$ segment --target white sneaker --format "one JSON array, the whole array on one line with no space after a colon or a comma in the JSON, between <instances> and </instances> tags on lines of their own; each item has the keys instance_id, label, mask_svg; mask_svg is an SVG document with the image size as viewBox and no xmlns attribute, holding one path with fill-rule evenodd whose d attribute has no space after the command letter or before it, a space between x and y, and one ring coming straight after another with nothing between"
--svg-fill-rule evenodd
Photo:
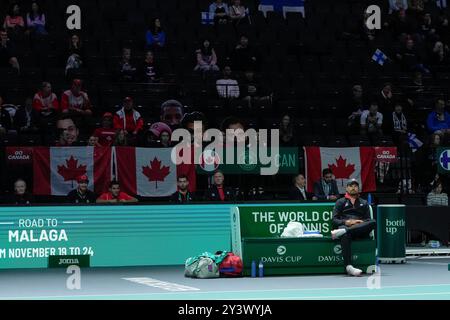
<instances>
[{"instance_id":1,"label":"white sneaker","mask_svg":"<svg viewBox=\"0 0 450 320\"><path fill-rule=\"evenodd\" d=\"M349 275L358 277L362 275L362 270L355 268L351 265L348 265L346 268L347 274Z\"/></svg>"},{"instance_id":2,"label":"white sneaker","mask_svg":"<svg viewBox=\"0 0 450 320\"><path fill-rule=\"evenodd\" d=\"M346 233L346 229L334 229L336 230L332 230L331 233L332 239L335 240L339 238Z\"/></svg>"}]
</instances>

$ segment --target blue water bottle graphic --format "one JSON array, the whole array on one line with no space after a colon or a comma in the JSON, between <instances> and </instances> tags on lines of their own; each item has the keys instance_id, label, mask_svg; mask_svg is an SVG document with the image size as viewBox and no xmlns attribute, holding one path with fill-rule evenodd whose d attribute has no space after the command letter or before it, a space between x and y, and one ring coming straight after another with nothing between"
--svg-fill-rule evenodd
<instances>
[{"instance_id":1,"label":"blue water bottle graphic","mask_svg":"<svg viewBox=\"0 0 450 320\"><path fill-rule=\"evenodd\" d=\"M252 261L251 266L251 277L256 277L256 262L254 261Z\"/></svg>"},{"instance_id":2,"label":"blue water bottle graphic","mask_svg":"<svg viewBox=\"0 0 450 320\"><path fill-rule=\"evenodd\" d=\"M262 261L260 261L258 266L259 272L259 277L264 277L264 267Z\"/></svg>"}]
</instances>

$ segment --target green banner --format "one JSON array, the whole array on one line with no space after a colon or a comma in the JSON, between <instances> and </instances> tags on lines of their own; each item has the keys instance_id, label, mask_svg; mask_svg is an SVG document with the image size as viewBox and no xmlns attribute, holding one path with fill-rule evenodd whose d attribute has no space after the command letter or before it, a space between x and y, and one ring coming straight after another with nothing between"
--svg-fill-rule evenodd
<instances>
[{"instance_id":1,"label":"green banner","mask_svg":"<svg viewBox=\"0 0 450 320\"><path fill-rule=\"evenodd\" d=\"M450 148L439 148L437 149L436 158L438 166L438 173L443 174L450 174Z\"/></svg>"},{"instance_id":2,"label":"green banner","mask_svg":"<svg viewBox=\"0 0 450 320\"><path fill-rule=\"evenodd\" d=\"M261 168L270 167L270 164L262 164L259 156L257 152L252 152L247 149L240 160L235 150L234 155L234 159L233 164L225 164L226 156L227 152L225 147L222 155L220 157L217 153L205 152L203 154L203 158L200 162L201 164L197 165L197 173L202 174L210 174L216 170L220 170L227 174L260 174ZM275 164L273 164L279 168L278 174L294 174L299 172L299 163L298 148L280 148L278 153L275 157ZM268 154L271 155L270 148Z\"/></svg>"}]
</instances>

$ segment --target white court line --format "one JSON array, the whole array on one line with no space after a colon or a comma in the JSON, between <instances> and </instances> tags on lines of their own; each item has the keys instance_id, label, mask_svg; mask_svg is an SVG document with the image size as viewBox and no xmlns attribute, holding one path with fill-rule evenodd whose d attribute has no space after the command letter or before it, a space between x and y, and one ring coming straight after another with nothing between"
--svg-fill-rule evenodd
<instances>
[{"instance_id":1,"label":"white court line","mask_svg":"<svg viewBox=\"0 0 450 320\"><path fill-rule=\"evenodd\" d=\"M151 278L146 277L142 277L140 278L122 278L122 280L124 280L139 284L169 291L174 292L197 291L202 289L179 284L171 282L167 282Z\"/></svg>"},{"instance_id":2,"label":"white court line","mask_svg":"<svg viewBox=\"0 0 450 320\"><path fill-rule=\"evenodd\" d=\"M124 296L122 297L133 296L143 296L181 294L179 295L183 295L183 293L161 292L163 293L134 293L112 294L101 294L79 295L53 296L41 296L19 297L1 297L0 295L0 300L30 299L51 299L64 298L103 297L108 298L106 297ZM184 294L196 294L194 295L203 294L231 293L241 293L264 292L272 292L276 291L280 292L293 291L298 291L331 290L336 290L359 289L364 289L371 290L366 287L347 287L343 288L331 288L289 289L278 289L256 290L248 290L226 291L204 291L188 292ZM429 285L415 285L393 286L381 286L380 289L401 288L429 287L450 286L450 284L431 284ZM214 300L218 300L221 298L213 299ZM224 299L227 300L235 300L233 299ZM248 300L250 298L243 298Z\"/></svg>"},{"instance_id":3,"label":"white court line","mask_svg":"<svg viewBox=\"0 0 450 320\"><path fill-rule=\"evenodd\" d=\"M450 292L440 292L438 293L426 292L424 293L415 293L395 294L391 294L369 295L358 295L336 296L326 296L304 297L301 296L297 297L275 298L261 298L263 299L258 298L258 300L289 300L314 299L331 299L340 300L343 298L355 298L362 299L360 298L379 297L390 297L411 296L434 295L448 295L450 298ZM245 300L253 300L251 299L242 299Z\"/></svg>"},{"instance_id":4,"label":"white court line","mask_svg":"<svg viewBox=\"0 0 450 320\"><path fill-rule=\"evenodd\" d=\"M421 261L417 261L414 263L422 264L437 265L447 266L450 264L448 263L443 263L429 262Z\"/></svg>"}]
</instances>

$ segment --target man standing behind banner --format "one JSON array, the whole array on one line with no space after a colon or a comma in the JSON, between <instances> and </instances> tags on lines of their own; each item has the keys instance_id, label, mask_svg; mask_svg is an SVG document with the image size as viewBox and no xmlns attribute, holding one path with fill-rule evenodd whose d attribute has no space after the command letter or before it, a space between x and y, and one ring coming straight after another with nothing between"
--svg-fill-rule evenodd
<instances>
[{"instance_id":1,"label":"man standing behind banner","mask_svg":"<svg viewBox=\"0 0 450 320\"><path fill-rule=\"evenodd\" d=\"M344 261L345 271L352 276L360 276L363 271L352 266L351 240L369 238L370 232L376 227L376 221L371 218L369 205L367 201L359 197L359 184L357 180L351 179L347 184L345 197L337 200L333 211L333 226L338 228L331 231L332 239L340 239Z\"/></svg>"}]
</instances>

